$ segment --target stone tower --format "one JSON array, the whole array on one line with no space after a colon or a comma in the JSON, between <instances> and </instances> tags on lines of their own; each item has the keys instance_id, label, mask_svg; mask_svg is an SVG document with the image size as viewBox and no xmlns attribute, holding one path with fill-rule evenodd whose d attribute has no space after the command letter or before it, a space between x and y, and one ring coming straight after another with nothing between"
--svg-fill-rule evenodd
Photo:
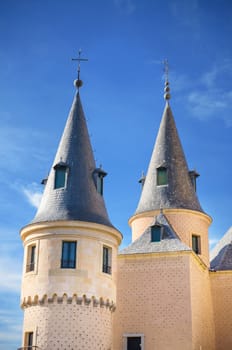
<instances>
[{"instance_id":1,"label":"stone tower","mask_svg":"<svg viewBox=\"0 0 232 350\"><path fill-rule=\"evenodd\" d=\"M155 216L162 211L165 215L171 225L175 230L183 243L190 247L192 247L205 263L209 267L209 257L208 228L212 220L202 209L197 196L196 189L196 178L200 175L193 171L189 171L176 126L170 105L169 82L165 83L165 96L166 103L157 137L146 176L143 181L143 186L141 196L135 214L130 218L129 222L132 228L132 240L136 240L153 221Z\"/></svg>"},{"instance_id":2,"label":"stone tower","mask_svg":"<svg viewBox=\"0 0 232 350\"><path fill-rule=\"evenodd\" d=\"M117 252L121 239L121 233L113 227L109 219L104 202L103 193L103 179L106 174L102 168L96 168L84 114L81 103L79 88L83 83L78 79L76 85L78 90L75 96L57 152L46 183L41 203L32 222L21 230L21 236L24 246L24 258L21 299L21 305L24 311L23 339L22 343L23 349L60 350L85 350L89 349L102 350L112 349L112 314L115 310L116 292Z\"/></svg>"},{"instance_id":3,"label":"stone tower","mask_svg":"<svg viewBox=\"0 0 232 350\"><path fill-rule=\"evenodd\" d=\"M139 202L135 213L129 220L132 230L132 243L121 251L118 258L117 297L117 307L114 317L114 350L151 350L155 349L164 350L188 350L215 349L213 311L209 277L208 228L212 220L202 209L196 194L196 178L198 174L194 171L189 171L175 123L169 101L170 97L168 80L165 84L165 107L147 173L140 181L142 185L142 190Z\"/></svg>"}]
</instances>

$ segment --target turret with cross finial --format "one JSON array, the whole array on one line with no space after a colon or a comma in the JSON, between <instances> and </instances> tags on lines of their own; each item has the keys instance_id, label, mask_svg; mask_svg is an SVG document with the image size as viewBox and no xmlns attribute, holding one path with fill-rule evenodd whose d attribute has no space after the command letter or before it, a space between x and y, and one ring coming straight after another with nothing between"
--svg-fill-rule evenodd
<instances>
[{"instance_id":1,"label":"turret with cross finial","mask_svg":"<svg viewBox=\"0 0 232 350\"><path fill-rule=\"evenodd\" d=\"M74 95L73 101L54 160L51 166L39 207L32 221L21 230L21 236L24 243L25 254L21 298L24 311L24 328L22 340L22 349L37 349L50 350L67 349L86 350L93 349L98 350L111 348L113 330L112 315L115 309L116 301L116 292L117 250L122 238L121 234L112 224L108 216L103 194L103 179L106 173L101 167L97 168L95 161L79 90L82 85L80 78L80 63L88 60L81 57L81 50L78 57L72 59L78 62L78 75L75 84L78 90ZM67 318L67 328L63 323Z\"/></svg>"}]
</instances>

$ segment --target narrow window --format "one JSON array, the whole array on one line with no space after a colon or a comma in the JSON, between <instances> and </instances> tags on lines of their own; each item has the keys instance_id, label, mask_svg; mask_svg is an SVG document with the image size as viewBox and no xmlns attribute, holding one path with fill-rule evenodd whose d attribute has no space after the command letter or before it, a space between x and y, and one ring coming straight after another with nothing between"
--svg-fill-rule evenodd
<instances>
[{"instance_id":1,"label":"narrow window","mask_svg":"<svg viewBox=\"0 0 232 350\"><path fill-rule=\"evenodd\" d=\"M189 174L192 185L196 193L197 187L196 179L197 181L197 179L200 175L194 170L190 171L189 170Z\"/></svg>"},{"instance_id":2,"label":"narrow window","mask_svg":"<svg viewBox=\"0 0 232 350\"><path fill-rule=\"evenodd\" d=\"M35 269L35 260L36 250L36 246L34 245L28 247L28 252L27 261L26 272L34 271Z\"/></svg>"},{"instance_id":3,"label":"narrow window","mask_svg":"<svg viewBox=\"0 0 232 350\"><path fill-rule=\"evenodd\" d=\"M103 195L103 190L104 178L107 174L102 168L101 164L100 167L95 169L93 173L95 185L98 193L101 195Z\"/></svg>"},{"instance_id":4,"label":"narrow window","mask_svg":"<svg viewBox=\"0 0 232 350\"><path fill-rule=\"evenodd\" d=\"M66 168L62 167L63 168L57 168L55 171L55 184L54 188L56 189L65 187L66 177Z\"/></svg>"},{"instance_id":5,"label":"narrow window","mask_svg":"<svg viewBox=\"0 0 232 350\"><path fill-rule=\"evenodd\" d=\"M105 273L111 274L111 271L112 267L111 269L112 257L112 249L108 247L105 247L104 245L103 250L103 262L102 271Z\"/></svg>"},{"instance_id":6,"label":"narrow window","mask_svg":"<svg viewBox=\"0 0 232 350\"><path fill-rule=\"evenodd\" d=\"M193 251L197 254L198 254L202 253L200 251L201 246L200 248L200 236L196 235L192 235L192 247Z\"/></svg>"},{"instance_id":7,"label":"narrow window","mask_svg":"<svg viewBox=\"0 0 232 350\"><path fill-rule=\"evenodd\" d=\"M55 174L54 189L64 188L66 186L67 180L68 168L67 164L61 161L59 163L54 166Z\"/></svg>"},{"instance_id":8,"label":"narrow window","mask_svg":"<svg viewBox=\"0 0 232 350\"><path fill-rule=\"evenodd\" d=\"M165 185L169 184L168 183L167 168L163 167L159 167L161 168L157 168L157 186Z\"/></svg>"},{"instance_id":9,"label":"narrow window","mask_svg":"<svg viewBox=\"0 0 232 350\"><path fill-rule=\"evenodd\" d=\"M159 225L155 225L151 227L151 242L160 242L161 238L161 233L162 227Z\"/></svg>"},{"instance_id":10,"label":"narrow window","mask_svg":"<svg viewBox=\"0 0 232 350\"><path fill-rule=\"evenodd\" d=\"M97 177L97 192L102 195L103 195L103 176L100 176L100 173Z\"/></svg>"},{"instance_id":11,"label":"narrow window","mask_svg":"<svg viewBox=\"0 0 232 350\"><path fill-rule=\"evenodd\" d=\"M25 348L28 350L32 350L33 348L33 332L28 332L26 333L25 334Z\"/></svg>"},{"instance_id":12,"label":"narrow window","mask_svg":"<svg viewBox=\"0 0 232 350\"><path fill-rule=\"evenodd\" d=\"M63 241L62 244L62 253L61 264L61 268L75 268L76 266L76 241Z\"/></svg>"}]
</instances>

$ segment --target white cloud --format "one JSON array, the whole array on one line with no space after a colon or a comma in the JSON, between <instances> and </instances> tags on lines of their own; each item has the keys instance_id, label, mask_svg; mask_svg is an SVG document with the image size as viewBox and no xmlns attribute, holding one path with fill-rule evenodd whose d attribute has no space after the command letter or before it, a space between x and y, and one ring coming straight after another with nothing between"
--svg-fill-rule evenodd
<instances>
[{"instance_id":1,"label":"white cloud","mask_svg":"<svg viewBox=\"0 0 232 350\"><path fill-rule=\"evenodd\" d=\"M206 86L209 89L213 89L218 88L218 82L219 82L221 78L226 79L230 76L231 78L232 74L232 60L230 59L224 59L223 61L217 64L214 64L213 67L202 75L201 80L202 84Z\"/></svg>"},{"instance_id":2,"label":"white cloud","mask_svg":"<svg viewBox=\"0 0 232 350\"><path fill-rule=\"evenodd\" d=\"M211 238L209 239L210 251L216 244L217 242L218 244L219 238Z\"/></svg>"},{"instance_id":3,"label":"white cloud","mask_svg":"<svg viewBox=\"0 0 232 350\"><path fill-rule=\"evenodd\" d=\"M228 127L232 127L232 90L227 86L228 78L231 80L232 76L232 60L226 59L219 64L212 66L212 68L206 72L200 77L194 81L191 82L191 85L185 87L186 91L188 91L186 98L188 105L188 109L191 114L201 120L218 119L222 119ZM180 79L181 84L180 85L184 84L184 80ZM192 79L186 78L186 81L190 81Z\"/></svg>"},{"instance_id":4,"label":"white cloud","mask_svg":"<svg viewBox=\"0 0 232 350\"><path fill-rule=\"evenodd\" d=\"M0 168L5 170L15 172L22 171L30 159L35 165L39 165L43 162L46 162L48 159L47 149L43 148L43 144L48 144L49 140L48 134L32 129L26 128L22 128L6 125L1 125L0 134L0 160L1 158ZM2 111L0 114L0 120L4 113Z\"/></svg>"},{"instance_id":5,"label":"white cloud","mask_svg":"<svg viewBox=\"0 0 232 350\"><path fill-rule=\"evenodd\" d=\"M209 89L209 90L204 92L200 91L194 91L189 93L187 97L189 110L191 114L201 120L208 120L214 118L218 118L223 119L225 123L228 127L232 126L232 115L231 111L232 101L232 91L225 92L218 90Z\"/></svg>"},{"instance_id":6,"label":"white cloud","mask_svg":"<svg viewBox=\"0 0 232 350\"><path fill-rule=\"evenodd\" d=\"M125 13L130 14L134 12L136 8L135 4L133 0L114 0L114 3L116 6L117 7L124 12L127 12Z\"/></svg>"},{"instance_id":7,"label":"white cloud","mask_svg":"<svg viewBox=\"0 0 232 350\"><path fill-rule=\"evenodd\" d=\"M200 18L199 14L200 12L199 1L197 0L186 1L184 0L176 0L168 2L168 6L169 8L172 16L176 17L176 22L187 28L191 28L193 32L192 36L198 38L200 35Z\"/></svg>"},{"instance_id":8,"label":"white cloud","mask_svg":"<svg viewBox=\"0 0 232 350\"><path fill-rule=\"evenodd\" d=\"M18 262L18 256L10 246L9 247L8 256L2 256L2 254L1 253L0 262L0 276L1 284L0 291L3 292L13 292L18 294L20 290L21 282L21 276L22 272L21 269L22 269Z\"/></svg>"},{"instance_id":9,"label":"white cloud","mask_svg":"<svg viewBox=\"0 0 232 350\"><path fill-rule=\"evenodd\" d=\"M10 345L12 345L12 349L14 348L15 350L15 344L16 342L19 346L21 342L22 332L22 315L19 310L15 311L16 310L4 309L0 309L0 324L1 328L0 335L0 349L9 349Z\"/></svg>"},{"instance_id":10,"label":"white cloud","mask_svg":"<svg viewBox=\"0 0 232 350\"><path fill-rule=\"evenodd\" d=\"M34 183L31 184L26 186L27 187L22 187L22 192L28 201L33 207L38 208L41 201L42 196L42 192L41 189L38 184Z\"/></svg>"}]
</instances>

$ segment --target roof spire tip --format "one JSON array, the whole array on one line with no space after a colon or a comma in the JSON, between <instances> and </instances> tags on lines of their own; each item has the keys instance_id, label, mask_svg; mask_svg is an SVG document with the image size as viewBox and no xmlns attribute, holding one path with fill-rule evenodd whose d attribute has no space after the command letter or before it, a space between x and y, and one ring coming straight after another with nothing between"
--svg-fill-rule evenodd
<instances>
[{"instance_id":1,"label":"roof spire tip","mask_svg":"<svg viewBox=\"0 0 232 350\"><path fill-rule=\"evenodd\" d=\"M72 58L72 61L78 61L78 71L77 69L78 74L78 78L75 80L74 81L74 85L77 89L79 93L79 88L83 85L83 81L80 78L80 62L84 61L88 61L89 60L85 58L81 58L81 54L82 50L80 48L78 52L78 57L76 58Z\"/></svg>"},{"instance_id":2,"label":"roof spire tip","mask_svg":"<svg viewBox=\"0 0 232 350\"><path fill-rule=\"evenodd\" d=\"M169 81L168 76L169 78L169 67L168 60L166 59L163 61L164 65L165 81L164 94L164 98L167 102L169 101L171 97L170 92Z\"/></svg>"}]
</instances>

